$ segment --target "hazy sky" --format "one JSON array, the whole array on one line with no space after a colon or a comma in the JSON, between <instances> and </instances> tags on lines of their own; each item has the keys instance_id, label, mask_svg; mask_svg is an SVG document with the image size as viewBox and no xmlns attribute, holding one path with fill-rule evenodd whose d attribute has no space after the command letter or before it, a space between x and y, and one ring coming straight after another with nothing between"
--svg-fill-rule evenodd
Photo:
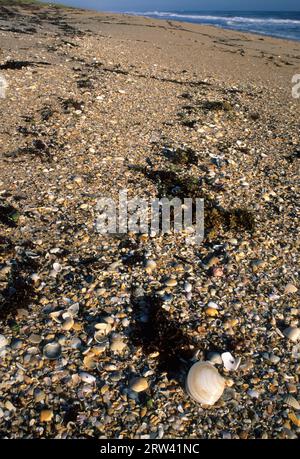
<instances>
[{"instance_id":1,"label":"hazy sky","mask_svg":"<svg viewBox=\"0 0 300 459\"><path fill-rule=\"evenodd\" d=\"M286 11L290 10L295 11L300 11L300 0L61 0L61 3L88 8L95 8L100 10L115 11L149 11L158 10L162 11L179 10L243 10ZM58 4L60 1L54 0Z\"/></svg>"}]
</instances>

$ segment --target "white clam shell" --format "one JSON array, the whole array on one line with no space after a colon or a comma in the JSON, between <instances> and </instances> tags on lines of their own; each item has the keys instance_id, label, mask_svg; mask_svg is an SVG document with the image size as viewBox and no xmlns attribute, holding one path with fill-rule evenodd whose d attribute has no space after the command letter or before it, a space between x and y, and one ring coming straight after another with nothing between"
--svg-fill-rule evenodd
<instances>
[{"instance_id":1,"label":"white clam shell","mask_svg":"<svg viewBox=\"0 0 300 459\"><path fill-rule=\"evenodd\" d=\"M197 362L191 367L187 376L186 383L186 389L190 396L196 401L202 404L209 405L214 405L219 399L222 395L225 388L225 382L224 378L220 375L217 369L209 362Z\"/></svg>"}]
</instances>

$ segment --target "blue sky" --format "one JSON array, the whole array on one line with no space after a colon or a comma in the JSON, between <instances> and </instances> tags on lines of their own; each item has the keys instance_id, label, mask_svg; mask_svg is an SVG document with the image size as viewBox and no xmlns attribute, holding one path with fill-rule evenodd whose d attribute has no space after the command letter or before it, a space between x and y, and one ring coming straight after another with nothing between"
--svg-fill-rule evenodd
<instances>
[{"instance_id":1,"label":"blue sky","mask_svg":"<svg viewBox=\"0 0 300 459\"><path fill-rule=\"evenodd\" d=\"M88 8L93 8L101 10L114 11L149 11L158 10L162 11L179 10L245 10L251 11L255 10L272 11L300 11L300 0L61 0L61 3ZM52 3L60 3L59 1L55 0Z\"/></svg>"}]
</instances>

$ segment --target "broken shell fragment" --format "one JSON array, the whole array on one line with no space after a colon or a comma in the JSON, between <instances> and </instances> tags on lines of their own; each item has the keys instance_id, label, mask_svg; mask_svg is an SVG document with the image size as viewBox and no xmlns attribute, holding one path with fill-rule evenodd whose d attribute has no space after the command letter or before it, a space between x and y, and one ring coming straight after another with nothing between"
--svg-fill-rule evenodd
<instances>
[{"instance_id":1,"label":"broken shell fragment","mask_svg":"<svg viewBox=\"0 0 300 459\"><path fill-rule=\"evenodd\" d=\"M239 358L235 359L232 355L231 353L227 352L221 354L222 359L224 366L225 369L229 371L233 371L237 370L240 365L241 361L241 358Z\"/></svg>"},{"instance_id":2,"label":"broken shell fragment","mask_svg":"<svg viewBox=\"0 0 300 459\"><path fill-rule=\"evenodd\" d=\"M292 422L295 426L300 427L300 419L299 415L298 415L293 412L288 414L288 417Z\"/></svg>"},{"instance_id":3,"label":"broken shell fragment","mask_svg":"<svg viewBox=\"0 0 300 459\"><path fill-rule=\"evenodd\" d=\"M191 367L187 376L186 383L186 389L189 395L196 401L202 404L209 405L214 405L219 399L222 395L225 388L225 380L219 373L215 367L209 362L197 362Z\"/></svg>"},{"instance_id":4,"label":"broken shell fragment","mask_svg":"<svg viewBox=\"0 0 300 459\"><path fill-rule=\"evenodd\" d=\"M54 311L50 313L50 315L51 319L57 323L61 323L60 317L61 317L63 311L61 310L59 311Z\"/></svg>"},{"instance_id":5,"label":"broken shell fragment","mask_svg":"<svg viewBox=\"0 0 300 459\"><path fill-rule=\"evenodd\" d=\"M205 311L206 315L210 317L215 317L219 315L217 314L219 314L217 309L209 307L209 309L208 307Z\"/></svg>"}]
</instances>

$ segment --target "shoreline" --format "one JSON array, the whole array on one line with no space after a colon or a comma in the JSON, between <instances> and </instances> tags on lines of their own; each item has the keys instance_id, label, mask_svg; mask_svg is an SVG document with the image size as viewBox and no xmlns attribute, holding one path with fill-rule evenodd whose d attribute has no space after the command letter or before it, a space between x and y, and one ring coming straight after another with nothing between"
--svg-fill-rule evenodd
<instances>
[{"instance_id":1,"label":"shoreline","mask_svg":"<svg viewBox=\"0 0 300 459\"><path fill-rule=\"evenodd\" d=\"M204 26L213 27L218 29L227 30L234 32L245 33L252 35L258 36L262 38L267 37L299 43L300 42L300 38L298 39L278 36L276 35L259 32L251 31L246 31L238 29L211 24L201 23L199 22L187 21L176 19L157 18L149 15L144 15L141 13L125 12L109 11L105 11L106 13L117 14L122 14L135 17L135 16L139 17L155 19L165 21L172 20L170 21L175 22L182 23L187 25L191 24L195 24L200 26Z\"/></svg>"}]
</instances>

